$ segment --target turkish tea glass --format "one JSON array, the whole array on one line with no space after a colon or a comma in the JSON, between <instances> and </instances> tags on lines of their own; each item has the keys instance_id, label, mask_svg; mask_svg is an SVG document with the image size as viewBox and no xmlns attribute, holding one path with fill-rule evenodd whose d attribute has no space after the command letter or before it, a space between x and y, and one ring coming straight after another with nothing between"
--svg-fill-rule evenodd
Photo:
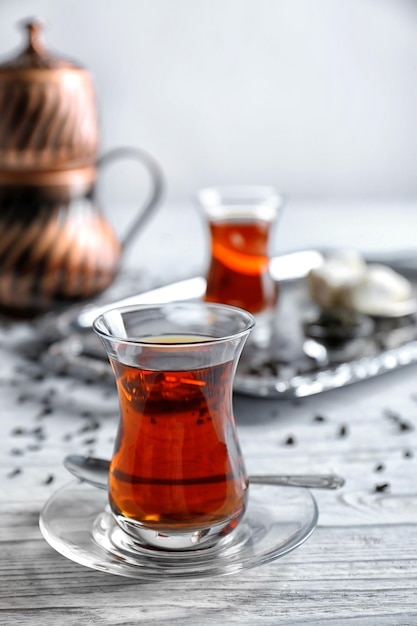
<instances>
[{"instance_id":1,"label":"turkish tea glass","mask_svg":"<svg viewBox=\"0 0 417 626\"><path fill-rule=\"evenodd\" d=\"M272 187L260 186L206 187L198 192L197 197L209 227L211 254L207 275L207 282L205 300L209 302L217 302L240 307L254 314L256 318L256 329L252 336L262 340L262 334L267 340L269 324L278 301L279 285L270 274L270 248L271 236L283 202L282 198Z\"/></svg>"},{"instance_id":2,"label":"turkish tea glass","mask_svg":"<svg viewBox=\"0 0 417 626\"><path fill-rule=\"evenodd\" d=\"M246 340L254 325L254 319L250 313L235 307L199 302L126 307L107 311L95 320L93 327L103 343L116 379L120 410L119 428L110 465L108 491L110 508L119 527L139 543L158 548L183 550L209 546L226 536L237 526L245 511L248 494L248 480L239 444L232 406L233 380L238 360Z\"/></svg>"}]
</instances>

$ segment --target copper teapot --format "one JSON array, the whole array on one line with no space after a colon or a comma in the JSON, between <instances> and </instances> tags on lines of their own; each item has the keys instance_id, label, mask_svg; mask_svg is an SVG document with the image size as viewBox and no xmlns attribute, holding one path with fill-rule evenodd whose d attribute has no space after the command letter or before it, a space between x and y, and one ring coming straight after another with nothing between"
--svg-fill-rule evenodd
<instances>
[{"instance_id":1,"label":"copper teapot","mask_svg":"<svg viewBox=\"0 0 417 626\"><path fill-rule=\"evenodd\" d=\"M139 148L117 148L99 157L99 126L93 85L89 72L72 62L54 56L45 49L41 36L42 24L38 19L24 23L28 34L28 44L18 56L0 65L0 311L9 315L30 316L46 312L78 300L91 298L107 288L118 273L123 252L145 223L157 205L163 189L163 177L160 167L153 157ZM117 158L133 158L145 166L150 176L152 188L149 197L123 239L119 241L112 227L97 205L96 194L97 177L101 166Z\"/></svg>"}]
</instances>

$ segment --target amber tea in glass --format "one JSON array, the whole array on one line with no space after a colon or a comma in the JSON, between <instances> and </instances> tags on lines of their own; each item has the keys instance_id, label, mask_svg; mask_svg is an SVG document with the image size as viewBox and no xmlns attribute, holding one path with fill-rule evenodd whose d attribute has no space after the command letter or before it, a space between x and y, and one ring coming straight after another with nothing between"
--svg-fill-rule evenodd
<instances>
[{"instance_id":1,"label":"amber tea in glass","mask_svg":"<svg viewBox=\"0 0 417 626\"><path fill-rule=\"evenodd\" d=\"M211 257L207 274L206 301L223 303L241 307L257 316L273 310L277 304L279 287L270 274L269 265L269 249L271 230L276 221L282 200L271 187L245 186L240 187L206 188L199 192L198 199L208 223L210 234Z\"/></svg>"},{"instance_id":2,"label":"amber tea in glass","mask_svg":"<svg viewBox=\"0 0 417 626\"><path fill-rule=\"evenodd\" d=\"M229 533L240 522L246 507L248 482L237 436L232 407L232 384L238 358L253 324L253 317L248 312L233 307L201 303L178 303L169 305L133 307L109 311L98 318L94 325L107 351L116 379L120 408L120 421L109 474L109 503L114 516L121 528L141 542L170 549L185 549L208 545Z\"/></svg>"}]
</instances>

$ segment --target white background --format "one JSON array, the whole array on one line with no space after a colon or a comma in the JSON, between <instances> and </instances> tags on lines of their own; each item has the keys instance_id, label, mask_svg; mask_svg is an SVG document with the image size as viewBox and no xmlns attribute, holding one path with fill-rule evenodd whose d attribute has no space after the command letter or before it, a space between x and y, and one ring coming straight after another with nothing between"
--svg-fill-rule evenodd
<instances>
[{"instance_id":1,"label":"white background","mask_svg":"<svg viewBox=\"0 0 417 626\"><path fill-rule=\"evenodd\" d=\"M48 23L46 35L48 47L85 65L94 76L101 117L102 149L126 143L143 147L157 157L166 173L168 183L167 200L186 201L200 185L226 183L270 183L291 197L414 197L417 192L417 0L0 0L0 54L3 59L19 48L22 38L16 23L27 16L42 16ZM115 166L108 193L129 202L135 198L140 179L134 166Z\"/></svg>"}]
</instances>

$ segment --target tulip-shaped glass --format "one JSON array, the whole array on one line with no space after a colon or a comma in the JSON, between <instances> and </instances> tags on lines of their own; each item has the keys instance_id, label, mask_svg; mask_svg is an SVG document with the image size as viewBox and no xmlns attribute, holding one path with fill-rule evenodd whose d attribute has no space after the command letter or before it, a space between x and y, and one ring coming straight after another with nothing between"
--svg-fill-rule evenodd
<instances>
[{"instance_id":1,"label":"tulip-shaped glass","mask_svg":"<svg viewBox=\"0 0 417 626\"><path fill-rule=\"evenodd\" d=\"M232 406L232 386L237 363L245 342L255 322L250 313L235 307L199 302L127 307L108 311L98 317L93 326L107 353L116 379L120 408L120 421L109 474L109 503L117 524L137 542L165 549L192 549L209 546L230 533L243 517L247 501L248 481L239 444Z\"/></svg>"}]
</instances>

